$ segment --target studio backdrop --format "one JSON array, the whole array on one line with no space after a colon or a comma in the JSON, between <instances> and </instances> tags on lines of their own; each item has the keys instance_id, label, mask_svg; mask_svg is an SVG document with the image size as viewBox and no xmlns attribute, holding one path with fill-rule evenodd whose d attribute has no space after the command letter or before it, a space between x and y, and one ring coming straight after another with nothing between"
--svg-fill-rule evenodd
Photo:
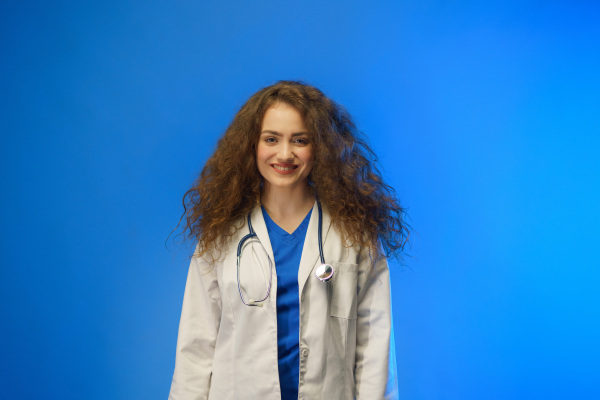
<instances>
[{"instance_id":1,"label":"studio backdrop","mask_svg":"<svg viewBox=\"0 0 600 400\"><path fill-rule=\"evenodd\" d=\"M237 110L252 93L281 79L303 80L316 86L347 108L379 157L381 171L405 207L413 230L404 260L391 262L394 327L401 399L418 400L600 399L599 209L600 87L600 4L596 1L272 1L59 1L5 0L0 6L0 209L1 233L0 250L0 399L166 399L173 372L177 331L192 244L172 233L183 211L181 201Z\"/></svg>"}]
</instances>

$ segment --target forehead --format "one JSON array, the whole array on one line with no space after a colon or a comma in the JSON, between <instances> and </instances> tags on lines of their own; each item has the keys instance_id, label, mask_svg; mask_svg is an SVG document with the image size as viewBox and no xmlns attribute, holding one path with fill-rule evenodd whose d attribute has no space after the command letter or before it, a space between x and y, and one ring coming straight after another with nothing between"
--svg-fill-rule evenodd
<instances>
[{"instance_id":1,"label":"forehead","mask_svg":"<svg viewBox=\"0 0 600 400\"><path fill-rule=\"evenodd\" d=\"M308 132L301 114L296 108L288 104L279 102L274 104L267 109L263 118L261 132L266 130L273 131L280 133L291 133Z\"/></svg>"}]
</instances>

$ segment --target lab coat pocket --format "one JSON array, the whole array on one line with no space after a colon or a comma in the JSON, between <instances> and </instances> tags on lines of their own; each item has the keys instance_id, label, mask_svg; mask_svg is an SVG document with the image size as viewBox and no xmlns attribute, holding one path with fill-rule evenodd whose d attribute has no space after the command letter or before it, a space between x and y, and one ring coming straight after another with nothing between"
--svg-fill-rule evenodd
<instances>
[{"instance_id":1,"label":"lab coat pocket","mask_svg":"<svg viewBox=\"0 0 600 400\"><path fill-rule=\"evenodd\" d=\"M329 284L330 298L330 316L349 319L356 319L357 315L357 285L358 265L344 263L334 262L332 266L335 272Z\"/></svg>"}]
</instances>

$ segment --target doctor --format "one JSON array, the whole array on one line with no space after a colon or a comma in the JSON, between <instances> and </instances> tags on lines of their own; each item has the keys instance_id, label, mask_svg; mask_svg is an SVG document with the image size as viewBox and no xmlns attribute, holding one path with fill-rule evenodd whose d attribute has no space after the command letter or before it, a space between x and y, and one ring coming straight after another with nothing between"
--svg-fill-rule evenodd
<instances>
[{"instance_id":1,"label":"doctor","mask_svg":"<svg viewBox=\"0 0 600 400\"><path fill-rule=\"evenodd\" d=\"M188 274L179 329L175 367L169 399L274 399L397 399L396 369L391 318L389 273L385 254L396 255L402 251L408 233L402 209L374 166L374 155L358 133L348 114L316 88L299 82L281 81L254 94L237 114L191 190L184 197L186 230L198 243Z\"/></svg>"}]
</instances>

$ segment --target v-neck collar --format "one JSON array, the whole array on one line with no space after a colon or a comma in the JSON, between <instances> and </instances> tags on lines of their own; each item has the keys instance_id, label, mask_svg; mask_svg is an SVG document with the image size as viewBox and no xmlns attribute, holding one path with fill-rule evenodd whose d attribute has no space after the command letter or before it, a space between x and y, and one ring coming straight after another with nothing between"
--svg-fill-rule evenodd
<instances>
[{"instance_id":1,"label":"v-neck collar","mask_svg":"<svg viewBox=\"0 0 600 400\"><path fill-rule=\"evenodd\" d=\"M309 223L312 212L312 207L309 211L303 220L295 230L291 233L289 233L279 226L269 215L265 208L261 206L262 213L264 218L267 229L270 234L275 234L288 241L294 241L301 237L304 237Z\"/></svg>"}]
</instances>

